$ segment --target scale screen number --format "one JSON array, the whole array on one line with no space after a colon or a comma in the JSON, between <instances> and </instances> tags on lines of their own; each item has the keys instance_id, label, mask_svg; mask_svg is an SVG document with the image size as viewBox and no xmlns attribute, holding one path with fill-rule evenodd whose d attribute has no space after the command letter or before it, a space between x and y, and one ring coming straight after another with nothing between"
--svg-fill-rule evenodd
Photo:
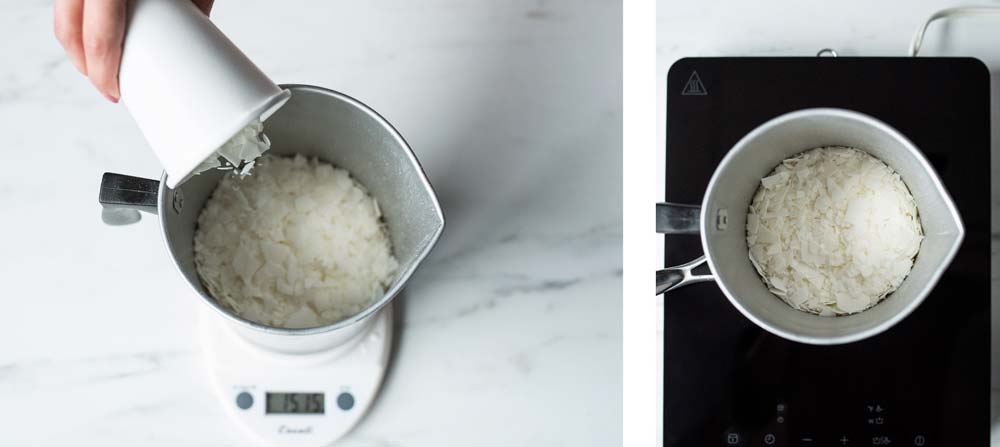
<instances>
[{"instance_id":1,"label":"scale screen number","mask_svg":"<svg viewBox=\"0 0 1000 447\"><path fill-rule=\"evenodd\" d=\"M266 414L325 414L325 399L323 393L266 393Z\"/></svg>"}]
</instances>

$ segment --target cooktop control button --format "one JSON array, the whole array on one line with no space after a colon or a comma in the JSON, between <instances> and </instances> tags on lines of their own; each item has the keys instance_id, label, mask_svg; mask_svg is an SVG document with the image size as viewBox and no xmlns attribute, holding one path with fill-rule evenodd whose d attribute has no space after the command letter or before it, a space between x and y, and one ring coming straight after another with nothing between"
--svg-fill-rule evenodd
<instances>
[{"instance_id":1,"label":"cooktop control button","mask_svg":"<svg viewBox=\"0 0 1000 447\"><path fill-rule=\"evenodd\" d=\"M800 438L800 442L799 446L802 447L815 447L816 445L814 440L813 437L809 436L804 436Z\"/></svg>"},{"instance_id":2,"label":"cooktop control button","mask_svg":"<svg viewBox=\"0 0 1000 447\"><path fill-rule=\"evenodd\" d=\"M743 446L743 437L740 433L736 432L728 432L725 436L725 446Z\"/></svg>"},{"instance_id":3,"label":"cooktop control button","mask_svg":"<svg viewBox=\"0 0 1000 447\"><path fill-rule=\"evenodd\" d=\"M878 435L871 438L871 446L889 446L894 445L892 439L888 436L882 435Z\"/></svg>"},{"instance_id":4,"label":"cooktop control button","mask_svg":"<svg viewBox=\"0 0 1000 447\"><path fill-rule=\"evenodd\" d=\"M926 437L923 435L916 435L913 439L913 445L917 447L922 447L926 445Z\"/></svg>"},{"instance_id":5,"label":"cooktop control button","mask_svg":"<svg viewBox=\"0 0 1000 447\"><path fill-rule=\"evenodd\" d=\"M769 446L774 446L776 442L776 438L774 434L772 433L766 433L763 438L764 444L764 445Z\"/></svg>"}]
</instances>

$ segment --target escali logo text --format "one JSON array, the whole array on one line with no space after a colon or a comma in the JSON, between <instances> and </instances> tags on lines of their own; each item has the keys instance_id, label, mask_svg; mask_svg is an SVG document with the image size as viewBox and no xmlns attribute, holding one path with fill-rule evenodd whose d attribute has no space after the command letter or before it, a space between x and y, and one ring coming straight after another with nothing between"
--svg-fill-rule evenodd
<instances>
[{"instance_id":1,"label":"escali logo text","mask_svg":"<svg viewBox=\"0 0 1000 447\"><path fill-rule=\"evenodd\" d=\"M312 434L313 426L297 427L289 427L284 425L278 426L278 434Z\"/></svg>"}]
</instances>

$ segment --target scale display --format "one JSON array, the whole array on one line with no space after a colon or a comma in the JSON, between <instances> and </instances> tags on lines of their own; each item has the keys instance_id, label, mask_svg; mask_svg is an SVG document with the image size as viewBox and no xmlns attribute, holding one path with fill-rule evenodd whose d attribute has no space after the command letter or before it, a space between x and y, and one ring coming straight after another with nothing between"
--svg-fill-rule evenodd
<instances>
[{"instance_id":1,"label":"scale display","mask_svg":"<svg viewBox=\"0 0 1000 447\"><path fill-rule=\"evenodd\" d=\"M325 393L266 393L266 414L325 414Z\"/></svg>"}]
</instances>

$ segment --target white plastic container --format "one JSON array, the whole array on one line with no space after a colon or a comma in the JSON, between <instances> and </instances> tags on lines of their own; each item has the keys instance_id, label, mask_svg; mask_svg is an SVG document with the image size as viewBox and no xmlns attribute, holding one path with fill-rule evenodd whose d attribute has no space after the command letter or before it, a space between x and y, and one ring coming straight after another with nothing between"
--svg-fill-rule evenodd
<instances>
[{"instance_id":1,"label":"white plastic container","mask_svg":"<svg viewBox=\"0 0 1000 447\"><path fill-rule=\"evenodd\" d=\"M131 0L128 6L128 18L119 78L122 99L166 171L168 186L173 188L191 176L194 169L211 155L225 142L254 119L265 119L288 100L290 92L280 88L257 67L190 1L172 0Z\"/></svg>"}]
</instances>

